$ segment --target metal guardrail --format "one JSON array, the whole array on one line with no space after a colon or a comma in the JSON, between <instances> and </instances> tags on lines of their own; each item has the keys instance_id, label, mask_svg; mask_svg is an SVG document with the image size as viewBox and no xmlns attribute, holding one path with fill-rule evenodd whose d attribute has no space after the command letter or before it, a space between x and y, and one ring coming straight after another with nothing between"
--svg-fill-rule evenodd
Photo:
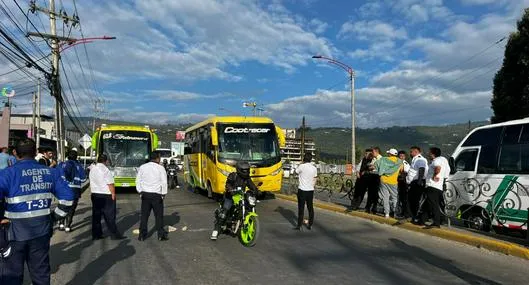
<instances>
[{"instance_id":1,"label":"metal guardrail","mask_svg":"<svg viewBox=\"0 0 529 285\"><path fill-rule=\"evenodd\" d=\"M450 226L451 221L459 221L464 223L471 228L476 228L478 222L475 217L480 215L484 222L490 223L495 220L499 226L504 226L513 216L523 226L527 226L529 219L529 209L525 209L524 205L529 202L522 203L522 198L529 200L529 192L528 187L520 183L514 178L496 178L503 181L503 183L509 187L500 191L492 188L489 182L480 182L476 179L469 179L453 180L446 182L444 197L445 207L441 211L443 215L447 218ZM318 175L316 183L316 192L327 192L330 201L334 194L343 194L341 198L353 199L355 178L338 173L334 174L322 174ZM292 194L297 193L298 183L298 175L292 174L287 178L283 179L284 186L282 191L286 194ZM495 179L489 177L488 180ZM381 204L381 198L378 203Z\"/></svg>"},{"instance_id":2,"label":"metal guardrail","mask_svg":"<svg viewBox=\"0 0 529 285\"><path fill-rule=\"evenodd\" d=\"M326 174L319 174L317 178L315 187L317 192L328 192L329 199L335 194L343 194L342 198L346 197L352 200L354 191L354 181L352 176L348 176L340 173L330 174L324 173ZM288 178L284 178L283 182L284 182L283 192L286 194L292 194L297 193L298 187L298 175L292 173Z\"/></svg>"}]
</instances>

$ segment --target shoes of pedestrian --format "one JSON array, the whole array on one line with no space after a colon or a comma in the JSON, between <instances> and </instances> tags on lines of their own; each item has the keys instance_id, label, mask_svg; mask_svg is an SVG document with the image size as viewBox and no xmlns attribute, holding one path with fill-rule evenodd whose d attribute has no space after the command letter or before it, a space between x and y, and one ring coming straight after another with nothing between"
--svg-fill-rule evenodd
<instances>
[{"instance_id":1,"label":"shoes of pedestrian","mask_svg":"<svg viewBox=\"0 0 529 285\"><path fill-rule=\"evenodd\" d=\"M94 236L96 237L92 237L92 240L96 241L94 240L101 240L105 238L102 236Z\"/></svg>"},{"instance_id":2,"label":"shoes of pedestrian","mask_svg":"<svg viewBox=\"0 0 529 285\"><path fill-rule=\"evenodd\" d=\"M163 236L159 236L158 239L160 241L165 241L169 240L168 236L166 235L161 235Z\"/></svg>"},{"instance_id":3,"label":"shoes of pedestrian","mask_svg":"<svg viewBox=\"0 0 529 285\"><path fill-rule=\"evenodd\" d=\"M111 239L114 240L123 240L127 238L123 235L119 234L115 235L113 235Z\"/></svg>"},{"instance_id":4,"label":"shoes of pedestrian","mask_svg":"<svg viewBox=\"0 0 529 285\"><path fill-rule=\"evenodd\" d=\"M140 234L138 237L138 241L145 241L146 237L145 236Z\"/></svg>"},{"instance_id":5,"label":"shoes of pedestrian","mask_svg":"<svg viewBox=\"0 0 529 285\"><path fill-rule=\"evenodd\" d=\"M217 230L214 230L211 235L210 239L213 240L217 240L219 233Z\"/></svg>"},{"instance_id":6,"label":"shoes of pedestrian","mask_svg":"<svg viewBox=\"0 0 529 285\"><path fill-rule=\"evenodd\" d=\"M310 230L312 229L312 225L306 225L306 227L309 231Z\"/></svg>"},{"instance_id":7,"label":"shoes of pedestrian","mask_svg":"<svg viewBox=\"0 0 529 285\"><path fill-rule=\"evenodd\" d=\"M180 185L177 185L176 188L179 189L180 189Z\"/></svg>"},{"instance_id":8,"label":"shoes of pedestrian","mask_svg":"<svg viewBox=\"0 0 529 285\"><path fill-rule=\"evenodd\" d=\"M71 227L66 227L64 228L65 232L71 232Z\"/></svg>"},{"instance_id":9,"label":"shoes of pedestrian","mask_svg":"<svg viewBox=\"0 0 529 285\"><path fill-rule=\"evenodd\" d=\"M424 223L416 219L413 219L411 222L412 224L420 226L424 226Z\"/></svg>"},{"instance_id":10,"label":"shoes of pedestrian","mask_svg":"<svg viewBox=\"0 0 529 285\"><path fill-rule=\"evenodd\" d=\"M389 214L385 214L385 218L388 219L390 218L390 215Z\"/></svg>"},{"instance_id":11,"label":"shoes of pedestrian","mask_svg":"<svg viewBox=\"0 0 529 285\"><path fill-rule=\"evenodd\" d=\"M295 226L297 227L293 228L293 230L300 231L302 230L300 226Z\"/></svg>"},{"instance_id":12,"label":"shoes of pedestrian","mask_svg":"<svg viewBox=\"0 0 529 285\"><path fill-rule=\"evenodd\" d=\"M65 229L65 228L64 224L60 224L59 227L59 231L64 231Z\"/></svg>"},{"instance_id":13,"label":"shoes of pedestrian","mask_svg":"<svg viewBox=\"0 0 529 285\"><path fill-rule=\"evenodd\" d=\"M431 229L439 229L441 228L440 225L429 225L422 228L426 230Z\"/></svg>"}]
</instances>

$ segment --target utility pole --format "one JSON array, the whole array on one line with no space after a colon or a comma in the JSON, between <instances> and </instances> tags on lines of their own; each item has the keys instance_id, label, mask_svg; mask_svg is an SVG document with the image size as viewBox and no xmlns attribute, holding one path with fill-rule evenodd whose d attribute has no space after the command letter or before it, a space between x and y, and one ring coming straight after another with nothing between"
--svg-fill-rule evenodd
<instances>
[{"instance_id":1,"label":"utility pole","mask_svg":"<svg viewBox=\"0 0 529 285\"><path fill-rule=\"evenodd\" d=\"M36 114L37 102L36 104L37 98L37 91L33 93L32 108L32 114L31 135L33 140L36 140Z\"/></svg>"},{"instance_id":2,"label":"utility pole","mask_svg":"<svg viewBox=\"0 0 529 285\"><path fill-rule=\"evenodd\" d=\"M302 119L301 134L301 161L302 163L305 155L305 119L304 115Z\"/></svg>"},{"instance_id":3,"label":"utility pole","mask_svg":"<svg viewBox=\"0 0 529 285\"><path fill-rule=\"evenodd\" d=\"M469 120L468 123L468 130L467 132L468 134L471 130L471 120Z\"/></svg>"},{"instance_id":4,"label":"utility pole","mask_svg":"<svg viewBox=\"0 0 529 285\"><path fill-rule=\"evenodd\" d=\"M41 107L40 108L41 102L40 85L41 83L40 78L38 78L37 88L36 113L37 120L36 135L36 145L38 149L40 146L40 136L41 118L41 113L40 115Z\"/></svg>"},{"instance_id":5,"label":"utility pole","mask_svg":"<svg viewBox=\"0 0 529 285\"><path fill-rule=\"evenodd\" d=\"M64 144L65 140L64 113L63 108L63 98L61 92L59 69L60 53L60 48L59 41L75 42L77 40L58 36L57 37L56 18L59 17L67 23L70 22L72 26L78 25L79 19L75 14L73 17L69 16L64 12L60 13L56 13L55 6L55 0L49 0L49 9L43 8L36 5L34 0L30 2L30 11L34 13L38 11L48 15L50 20L50 34L34 33L29 32L27 35L51 40L52 56L51 92L55 100L55 126L57 142L57 156L59 161L64 160L65 156L65 148Z\"/></svg>"},{"instance_id":6,"label":"utility pole","mask_svg":"<svg viewBox=\"0 0 529 285\"><path fill-rule=\"evenodd\" d=\"M356 117L355 108L355 74L354 72L351 68L349 72L350 77L351 89L351 107L352 135L352 146L351 161L353 168L353 175L355 170L354 168L356 165L356 150L355 129L355 115Z\"/></svg>"},{"instance_id":7,"label":"utility pole","mask_svg":"<svg viewBox=\"0 0 529 285\"><path fill-rule=\"evenodd\" d=\"M92 134L95 133L96 125L96 120L102 111L102 106L103 100L98 98L97 97L94 101L94 113L92 123Z\"/></svg>"}]
</instances>

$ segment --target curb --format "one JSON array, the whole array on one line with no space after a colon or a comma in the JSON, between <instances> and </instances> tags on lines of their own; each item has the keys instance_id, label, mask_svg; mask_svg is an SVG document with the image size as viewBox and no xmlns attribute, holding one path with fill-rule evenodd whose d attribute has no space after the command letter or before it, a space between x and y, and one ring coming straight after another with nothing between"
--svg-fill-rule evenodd
<instances>
[{"instance_id":1,"label":"curb","mask_svg":"<svg viewBox=\"0 0 529 285\"><path fill-rule=\"evenodd\" d=\"M314 204L315 207L322 209L369 220L382 224L393 226L404 229L424 234L458 242L477 247L529 260L529 249L513 243L486 238L458 232L444 228L424 230L422 227L414 225L408 222L402 223L393 218L387 218L362 212L347 212L345 207L316 200L315 199ZM293 202L298 202L296 197L283 194L275 194L276 198Z\"/></svg>"}]
</instances>

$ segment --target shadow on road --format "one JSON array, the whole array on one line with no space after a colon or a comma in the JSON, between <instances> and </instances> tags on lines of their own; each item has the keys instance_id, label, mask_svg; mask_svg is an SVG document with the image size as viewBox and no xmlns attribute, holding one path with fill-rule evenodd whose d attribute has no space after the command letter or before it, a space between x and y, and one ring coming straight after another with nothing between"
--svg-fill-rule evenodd
<instances>
[{"instance_id":1,"label":"shadow on road","mask_svg":"<svg viewBox=\"0 0 529 285\"><path fill-rule=\"evenodd\" d=\"M430 253L421 248L414 246L408 244L402 241L397 239L392 238L388 240L390 240L397 248L401 249L401 256L408 260L415 259L419 259L431 265L447 272L452 275L456 276L462 280L470 284L486 284L499 285L502 284L479 276L469 272L463 270L457 267L453 262L453 260L441 258Z\"/></svg>"},{"instance_id":2,"label":"shadow on road","mask_svg":"<svg viewBox=\"0 0 529 285\"><path fill-rule=\"evenodd\" d=\"M293 227L297 226L297 216L294 212L294 211L285 208L281 206L279 206L273 211L280 213Z\"/></svg>"},{"instance_id":3,"label":"shadow on road","mask_svg":"<svg viewBox=\"0 0 529 285\"><path fill-rule=\"evenodd\" d=\"M121 242L120 241L119 245L112 249L103 253L101 256L94 260L90 263L80 272L75 275L74 279L66 284L93 284L107 272L113 265L134 255L136 251L133 246L129 244L131 240L125 240Z\"/></svg>"}]
</instances>

